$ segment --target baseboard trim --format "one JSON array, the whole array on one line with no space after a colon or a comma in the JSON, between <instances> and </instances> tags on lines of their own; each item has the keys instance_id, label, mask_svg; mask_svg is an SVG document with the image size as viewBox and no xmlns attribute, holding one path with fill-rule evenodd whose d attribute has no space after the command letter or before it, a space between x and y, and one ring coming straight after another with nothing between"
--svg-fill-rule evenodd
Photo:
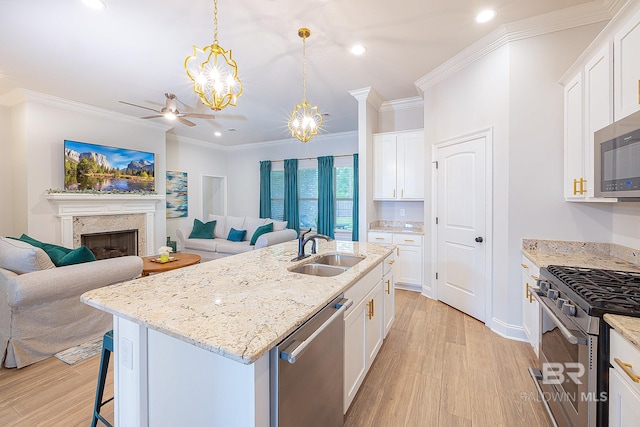
<instances>
[{"instance_id":1,"label":"baseboard trim","mask_svg":"<svg viewBox=\"0 0 640 427\"><path fill-rule=\"evenodd\" d=\"M397 289L405 290L409 291L418 292L422 292L422 287L419 285L408 284L402 283L395 283L394 286Z\"/></svg>"},{"instance_id":2,"label":"baseboard trim","mask_svg":"<svg viewBox=\"0 0 640 427\"><path fill-rule=\"evenodd\" d=\"M522 326L518 325L509 324L497 318L493 317L487 325L492 331L506 338L518 341L528 342L526 335Z\"/></svg>"}]
</instances>

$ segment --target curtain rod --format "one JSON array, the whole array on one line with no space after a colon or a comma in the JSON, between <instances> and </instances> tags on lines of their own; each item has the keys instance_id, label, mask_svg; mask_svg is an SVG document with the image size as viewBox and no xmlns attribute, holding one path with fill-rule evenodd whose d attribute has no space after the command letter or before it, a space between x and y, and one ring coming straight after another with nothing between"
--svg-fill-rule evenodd
<instances>
[{"instance_id":1,"label":"curtain rod","mask_svg":"<svg viewBox=\"0 0 640 427\"><path fill-rule=\"evenodd\" d=\"M332 156L335 158L342 157L353 157L353 154L348 154L346 155L336 155ZM296 160L316 160L319 158L315 157L311 157L313 158L301 158ZM272 163L277 162L284 162L284 160L271 160Z\"/></svg>"}]
</instances>

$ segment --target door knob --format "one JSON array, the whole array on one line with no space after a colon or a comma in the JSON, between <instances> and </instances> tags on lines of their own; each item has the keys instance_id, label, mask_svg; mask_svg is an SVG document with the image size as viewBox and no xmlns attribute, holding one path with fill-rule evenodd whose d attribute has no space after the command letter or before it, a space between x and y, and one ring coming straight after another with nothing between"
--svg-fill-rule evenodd
<instances>
[{"instance_id":1,"label":"door knob","mask_svg":"<svg viewBox=\"0 0 640 427\"><path fill-rule=\"evenodd\" d=\"M483 238L479 236L480 237L476 237L475 240L475 241L479 243L483 242Z\"/></svg>"}]
</instances>

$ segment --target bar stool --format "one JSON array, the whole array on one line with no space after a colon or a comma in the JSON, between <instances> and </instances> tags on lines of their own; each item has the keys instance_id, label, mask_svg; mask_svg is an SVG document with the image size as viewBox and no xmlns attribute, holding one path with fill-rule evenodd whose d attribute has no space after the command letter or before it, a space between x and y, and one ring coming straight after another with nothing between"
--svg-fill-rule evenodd
<instances>
[{"instance_id":1,"label":"bar stool","mask_svg":"<svg viewBox=\"0 0 640 427\"><path fill-rule=\"evenodd\" d=\"M103 396L110 356L113 351L113 329L104 334L100 365L100 369L99 374L96 392L96 396L94 406L93 417L91 427L96 427L98 419L107 426L112 427L112 425L101 416L99 412L102 407L114 399L113 397L103 402Z\"/></svg>"}]
</instances>

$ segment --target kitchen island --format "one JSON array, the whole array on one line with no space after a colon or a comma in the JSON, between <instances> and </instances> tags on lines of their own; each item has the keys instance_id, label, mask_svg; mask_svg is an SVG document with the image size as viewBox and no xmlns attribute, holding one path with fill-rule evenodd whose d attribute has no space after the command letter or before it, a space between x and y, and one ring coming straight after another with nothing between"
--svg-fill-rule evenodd
<instances>
[{"instance_id":1,"label":"kitchen island","mask_svg":"<svg viewBox=\"0 0 640 427\"><path fill-rule=\"evenodd\" d=\"M318 254L339 253L363 256L364 260L336 277L320 277L295 273L288 270L311 260L291 261L297 254L297 242L293 241L88 292L81 297L84 302L114 315L116 425L221 425L256 426L269 425L269 350L301 325L332 300L380 265L393 250L392 246L351 242L319 242Z\"/></svg>"}]
</instances>

